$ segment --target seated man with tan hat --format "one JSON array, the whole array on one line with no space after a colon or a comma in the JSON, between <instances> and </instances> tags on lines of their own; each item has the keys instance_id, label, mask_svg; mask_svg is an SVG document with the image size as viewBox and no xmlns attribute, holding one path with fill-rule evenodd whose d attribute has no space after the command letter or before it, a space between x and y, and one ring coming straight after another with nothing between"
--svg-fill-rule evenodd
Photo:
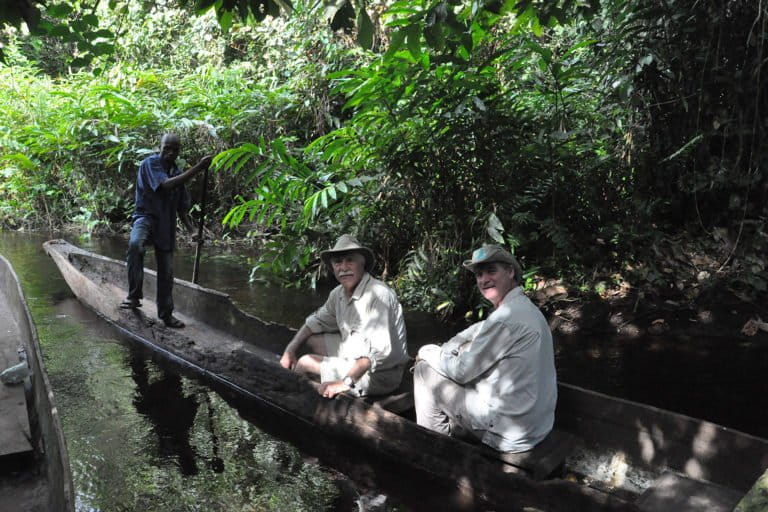
<instances>
[{"instance_id":1,"label":"seated man with tan hat","mask_svg":"<svg viewBox=\"0 0 768 512\"><path fill-rule=\"evenodd\" d=\"M401 306L393 290L383 282L369 275L375 261L372 250L363 246L351 235L345 234L340 237L332 249L321 252L321 259L332 271L339 284L330 294L325 304L307 318L302 326L287 346L280 360L282 366L305 374L319 375L321 384L320 395L330 398L347 391L360 395L378 395L392 392L399 386L408 360L405 325ZM306 343L309 353L297 358L299 350Z\"/></svg>"},{"instance_id":2,"label":"seated man with tan hat","mask_svg":"<svg viewBox=\"0 0 768 512\"><path fill-rule=\"evenodd\" d=\"M462 331L443 345L424 345L419 351L414 372L414 398L418 424L441 433L475 439L501 452L520 452L529 450L546 437L553 427L557 392L552 337L548 324L540 310L526 297L520 284L522 270L513 255L497 245L485 245L472 253L472 259L464 262L463 266L473 272L480 292L495 308L487 318Z\"/></svg>"}]
</instances>

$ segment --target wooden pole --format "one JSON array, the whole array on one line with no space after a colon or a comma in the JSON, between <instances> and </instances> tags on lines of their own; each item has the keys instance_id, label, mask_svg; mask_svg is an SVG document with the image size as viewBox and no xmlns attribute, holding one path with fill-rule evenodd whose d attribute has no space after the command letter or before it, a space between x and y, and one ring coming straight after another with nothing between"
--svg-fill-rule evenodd
<instances>
[{"instance_id":1,"label":"wooden pole","mask_svg":"<svg viewBox=\"0 0 768 512\"><path fill-rule=\"evenodd\" d=\"M203 186L201 202L200 218L196 248L194 263L193 267L192 282L196 284L198 283L199 273L199 264L204 238L204 224L205 218L207 197L208 175L209 170L207 167L204 172Z\"/></svg>"}]
</instances>

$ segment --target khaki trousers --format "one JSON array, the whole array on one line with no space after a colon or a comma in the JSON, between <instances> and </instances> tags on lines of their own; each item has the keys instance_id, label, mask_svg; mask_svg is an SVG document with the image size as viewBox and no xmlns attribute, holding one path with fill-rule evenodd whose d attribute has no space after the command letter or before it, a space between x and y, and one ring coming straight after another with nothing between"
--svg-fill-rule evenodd
<instances>
[{"instance_id":1,"label":"khaki trousers","mask_svg":"<svg viewBox=\"0 0 768 512\"><path fill-rule=\"evenodd\" d=\"M414 402L417 420L418 424L432 430L455 437L466 438L480 440L484 434L484 430L474 430L465 406L465 392L464 387L437 372L426 361L418 361L414 368Z\"/></svg>"}]
</instances>

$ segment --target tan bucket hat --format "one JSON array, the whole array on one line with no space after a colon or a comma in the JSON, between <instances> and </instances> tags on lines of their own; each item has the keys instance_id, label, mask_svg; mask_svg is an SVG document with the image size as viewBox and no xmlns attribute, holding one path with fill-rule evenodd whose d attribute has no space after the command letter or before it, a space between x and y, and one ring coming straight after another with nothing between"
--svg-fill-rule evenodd
<instances>
[{"instance_id":1,"label":"tan bucket hat","mask_svg":"<svg viewBox=\"0 0 768 512\"><path fill-rule=\"evenodd\" d=\"M361 245L355 237L349 234L343 234L338 239L332 249L322 251L320 254L321 259L326 265L330 265L330 258L336 254L352 252L358 252L365 257L365 270L370 272L374 266L375 258L372 250Z\"/></svg>"},{"instance_id":2,"label":"tan bucket hat","mask_svg":"<svg viewBox=\"0 0 768 512\"><path fill-rule=\"evenodd\" d=\"M522 268L514 256L508 251L497 245L484 244L472 253L472 259L463 261L463 266L474 273L478 264L496 262L509 264L513 267L515 274L515 278L519 283L522 279Z\"/></svg>"}]
</instances>

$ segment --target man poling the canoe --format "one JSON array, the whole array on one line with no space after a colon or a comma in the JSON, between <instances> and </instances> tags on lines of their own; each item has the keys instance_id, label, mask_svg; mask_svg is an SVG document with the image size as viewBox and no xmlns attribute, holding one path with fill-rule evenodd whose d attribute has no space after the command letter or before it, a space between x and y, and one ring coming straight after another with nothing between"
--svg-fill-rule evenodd
<instances>
[{"instance_id":1,"label":"man poling the canoe","mask_svg":"<svg viewBox=\"0 0 768 512\"><path fill-rule=\"evenodd\" d=\"M176 220L177 213L191 232L192 226L186 214L190 206L190 199L184 184L211 164L212 156L206 155L193 167L182 173L175 164L181 147L179 135L168 133L162 136L159 154L153 155L142 161L137 174L135 194L135 206L127 256L129 290L127 298L120 304L121 308L132 309L140 307L143 296L143 262L147 244L154 245L157 268L157 314L167 327L180 328L185 324L173 316L174 307L172 294L173 282L173 254L175 246Z\"/></svg>"},{"instance_id":2,"label":"man poling the canoe","mask_svg":"<svg viewBox=\"0 0 768 512\"><path fill-rule=\"evenodd\" d=\"M546 437L553 427L557 388L552 336L547 322L540 310L526 297L520 285L522 270L514 256L498 245L485 245L473 252L471 259L464 262L463 266L474 273L479 291L495 308L488 318L465 329L441 346L425 344L419 351L414 372L414 399L418 424L445 434L478 440L501 452L520 452L529 450Z\"/></svg>"},{"instance_id":3,"label":"man poling the canoe","mask_svg":"<svg viewBox=\"0 0 768 512\"><path fill-rule=\"evenodd\" d=\"M321 384L319 391L322 396L332 398L340 393L349 392L359 395L378 395L392 392L399 386L407 360L406 331L401 306L394 292L383 282L370 276L374 263L373 251L359 243L353 236L346 234L340 237L332 249L321 252L321 259L332 271L339 285L332 290L325 304L307 318L302 326L287 346L280 360L281 366L306 374L319 376ZM305 349L308 353L298 357L300 349Z\"/></svg>"}]
</instances>

